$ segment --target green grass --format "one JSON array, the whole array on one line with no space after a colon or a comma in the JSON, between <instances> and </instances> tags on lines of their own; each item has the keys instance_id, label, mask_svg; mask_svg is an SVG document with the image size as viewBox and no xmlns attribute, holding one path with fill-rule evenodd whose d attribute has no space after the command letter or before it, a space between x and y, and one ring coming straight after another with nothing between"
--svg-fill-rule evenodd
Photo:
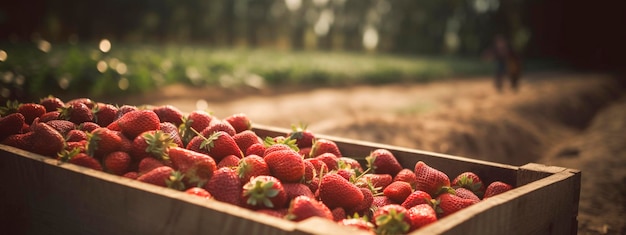
<instances>
[{"instance_id":1,"label":"green grass","mask_svg":"<svg viewBox=\"0 0 626 235\"><path fill-rule=\"evenodd\" d=\"M3 87L2 96L6 97L7 91L24 93L31 97L41 97L50 94L70 94L81 95L95 98L112 94L120 95L144 92L166 84L181 83L197 86L239 87L244 86L344 86L358 84L380 84L402 82L423 82L454 77L490 74L492 67L490 63L474 58L444 57L413 57L365 53L304 51L294 52L271 50L220 49L198 46L156 45L114 44L108 53L100 52L95 43L74 45L66 44L53 44L48 52L41 51L33 44L0 44L0 50L4 50L8 55L5 61L0 62L0 82ZM96 68L99 62L104 62L109 68L100 71Z\"/></svg>"}]
</instances>

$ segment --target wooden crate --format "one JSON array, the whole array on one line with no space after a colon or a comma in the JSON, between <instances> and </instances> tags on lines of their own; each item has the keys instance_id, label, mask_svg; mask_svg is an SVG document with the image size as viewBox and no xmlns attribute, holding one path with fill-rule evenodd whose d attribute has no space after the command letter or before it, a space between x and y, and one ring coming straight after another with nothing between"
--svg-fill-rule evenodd
<instances>
[{"instance_id":1,"label":"wooden crate","mask_svg":"<svg viewBox=\"0 0 626 235\"><path fill-rule=\"evenodd\" d=\"M206 200L180 192L69 164L61 164L56 160L0 144L0 175L4 181L0 185L0 228L13 234L330 234L356 234L352 230L323 219L313 218L297 223L265 215L214 200ZM317 135L335 141L346 156L354 157L361 161L374 149L385 148L393 152L403 166L411 169L420 160L452 176L465 171L475 171L486 182L501 180L517 187L512 190L476 204L411 234L575 234L577 230L577 214L581 175L580 171L558 167L550 167L532 163L520 167L361 141ZM272 136L283 135L289 130L256 125L254 129L260 136Z\"/></svg>"}]
</instances>

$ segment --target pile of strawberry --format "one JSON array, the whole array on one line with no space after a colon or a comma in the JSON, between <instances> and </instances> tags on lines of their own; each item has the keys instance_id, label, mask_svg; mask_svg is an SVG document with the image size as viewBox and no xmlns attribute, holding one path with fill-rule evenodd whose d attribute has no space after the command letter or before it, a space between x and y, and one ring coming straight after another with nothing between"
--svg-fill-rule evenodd
<instances>
[{"instance_id":1,"label":"pile of strawberry","mask_svg":"<svg viewBox=\"0 0 626 235\"><path fill-rule=\"evenodd\" d=\"M379 234L401 234L410 232L487 198L511 189L511 185L497 181L485 186L478 176L471 172L465 172L453 178L421 161L416 163L413 169L403 168L391 152L385 149L376 149L366 157L367 165L364 169L356 160L343 156L334 141L317 137L304 127L294 127L291 132L284 136L262 138L251 130L251 122L245 114L237 114L221 119L199 109L186 115L173 106L139 107L125 105L120 107L83 98L65 102L55 97L45 97L38 103L10 103L0 109L0 143L19 148L66 162L160 186L167 187L212 200L217 200L293 221L300 221L313 216L323 217L341 224Z\"/></svg>"}]
</instances>

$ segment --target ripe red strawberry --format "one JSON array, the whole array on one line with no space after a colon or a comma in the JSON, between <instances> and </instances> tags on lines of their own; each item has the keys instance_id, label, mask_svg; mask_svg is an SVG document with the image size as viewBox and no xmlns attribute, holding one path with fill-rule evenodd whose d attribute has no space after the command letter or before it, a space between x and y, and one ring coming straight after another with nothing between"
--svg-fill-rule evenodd
<instances>
[{"instance_id":1,"label":"ripe red strawberry","mask_svg":"<svg viewBox=\"0 0 626 235\"><path fill-rule=\"evenodd\" d=\"M25 119L25 123L31 125L34 120L34 119L39 117L46 113L46 108L42 105L34 103L25 103L18 106L17 112L22 114L23 115Z\"/></svg>"},{"instance_id":2,"label":"ripe red strawberry","mask_svg":"<svg viewBox=\"0 0 626 235\"><path fill-rule=\"evenodd\" d=\"M392 153L386 149L376 149L370 153L370 155L366 157L367 167L370 168L372 173L385 174L389 174L393 177L399 172L403 169L403 168Z\"/></svg>"},{"instance_id":3,"label":"ripe red strawberry","mask_svg":"<svg viewBox=\"0 0 626 235\"><path fill-rule=\"evenodd\" d=\"M64 136L70 131L76 129L76 125L72 122L65 120L50 120L52 121L44 122L49 125L53 128L55 129Z\"/></svg>"},{"instance_id":4,"label":"ripe red strawberry","mask_svg":"<svg viewBox=\"0 0 626 235\"><path fill-rule=\"evenodd\" d=\"M401 181L406 182L410 184L412 188L415 188L417 183L417 179L415 174L412 170L405 168L404 167L393 179L393 181Z\"/></svg>"},{"instance_id":5,"label":"ripe red strawberry","mask_svg":"<svg viewBox=\"0 0 626 235\"><path fill-rule=\"evenodd\" d=\"M263 175L270 175L269 167L263 158L257 155L248 155L240 160L236 169L238 175L242 182L248 182L252 176L253 177Z\"/></svg>"},{"instance_id":6,"label":"ripe red strawberry","mask_svg":"<svg viewBox=\"0 0 626 235\"><path fill-rule=\"evenodd\" d=\"M198 187L192 187L186 190L185 189L185 193L192 195L193 195L208 199L212 197L210 193L206 190L204 188Z\"/></svg>"},{"instance_id":7,"label":"ripe red strawberry","mask_svg":"<svg viewBox=\"0 0 626 235\"><path fill-rule=\"evenodd\" d=\"M119 151L115 151L117 152L112 152L106 155L103 159L103 167L105 171L117 175L123 175L130 170L131 160L132 160L129 154L125 152Z\"/></svg>"},{"instance_id":8,"label":"ripe red strawberry","mask_svg":"<svg viewBox=\"0 0 626 235\"><path fill-rule=\"evenodd\" d=\"M241 151L232 137L227 133L222 131L218 131L213 134L207 138L201 135L196 136L191 140L187 146L187 148L193 151L200 152L204 153L212 157L217 161L221 160L225 157L229 155L234 155L239 157L243 157Z\"/></svg>"},{"instance_id":9,"label":"ripe red strawberry","mask_svg":"<svg viewBox=\"0 0 626 235\"><path fill-rule=\"evenodd\" d=\"M350 181L350 180L355 178L356 177L356 173L353 169L349 169L349 168L347 169L339 169L335 171L336 173L340 175L347 180Z\"/></svg>"},{"instance_id":10,"label":"ripe red strawberry","mask_svg":"<svg viewBox=\"0 0 626 235\"><path fill-rule=\"evenodd\" d=\"M427 204L431 206L432 206L434 202L430 194L420 190L416 190L411 193L401 204L404 207L408 209L417 205L423 204Z\"/></svg>"},{"instance_id":11,"label":"ripe red strawberry","mask_svg":"<svg viewBox=\"0 0 626 235\"><path fill-rule=\"evenodd\" d=\"M477 202L471 199L466 199L462 198L450 193L443 193L436 198L436 203L435 207L437 212L440 216L440 217L444 217L454 213L460 210L470 206Z\"/></svg>"},{"instance_id":12,"label":"ripe red strawberry","mask_svg":"<svg viewBox=\"0 0 626 235\"><path fill-rule=\"evenodd\" d=\"M243 200L249 208L255 209L276 208L281 208L286 207L287 202L287 195L280 180L272 176L258 176L250 179L243 187Z\"/></svg>"},{"instance_id":13,"label":"ripe red strawberry","mask_svg":"<svg viewBox=\"0 0 626 235\"><path fill-rule=\"evenodd\" d=\"M118 109L116 106L109 104L102 103L98 102L92 110L94 117L94 122L103 127L107 126L111 123L117 119L117 115Z\"/></svg>"},{"instance_id":14,"label":"ripe red strawberry","mask_svg":"<svg viewBox=\"0 0 626 235\"><path fill-rule=\"evenodd\" d=\"M338 207L331 210L332 217L333 215L333 220L336 221L336 222L346 218L346 211L342 207Z\"/></svg>"},{"instance_id":15,"label":"ripe red strawberry","mask_svg":"<svg viewBox=\"0 0 626 235\"><path fill-rule=\"evenodd\" d=\"M270 170L271 174L283 182L288 183L299 182L303 179L305 172L305 166L304 161L300 155L296 151L290 150L285 150L275 151L267 154L264 158Z\"/></svg>"},{"instance_id":16,"label":"ripe red strawberry","mask_svg":"<svg viewBox=\"0 0 626 235\"><path fill-rule=\"evenodd\" d=\"M14 113L0 118L0 141L11 135L17 134L21 132L22 127L25 123L25 119L23 115L19 113Z\"/></svg>"},{"instance_id":17,"label":"ripe red strawberry","mask_svg":"<svg viewBox=\"0 0 626 235\"><path fill-rule=\"evenodd\" d=\"M137 167L137 172L140 176L154 169L162 166L166 166L164 162L161 160L155 158L149 157L147 157L140 160Z\"/></svg>"},{"instance_id":18,"label":"ripe red strawberry","mask_svg":"<svg viewBox=\"0 0 626 235\"><path fill-rule=\"evenodd\" d=\"M267 156L269 153L277 151L286 150L298 151L296 145L295 147L295 142L287 140L288 141L275 141L274 139L267 137L264 141L265 146L266 144L266 148L263 154L263 157Z\"/></svg>"},{"instance_id":19,"label":"ripe red strawberry","mask_svg":"<svg viewBox=\"0 0 626 235\"><path fill-rule=\"evenodd\" d=\"M185 188L182 182L182 174L176 171L172 168L168 166L163 166L154 169L138 177L137 180L143 182L159 186L166 187L179 190L184 190Z\"/></svg>"},{"instance_id":20,"label":"ripe red strawberry","mask_svg":"<svg viewBox=\"0 0 626 235\"><path fill-rule=\"evenodd\" d=\"M87 140L87 133L81 130L75 129L71 130L65 135L65 137L66 142L76 142L84 140Z\"/></svg>"},{"instance_id":21,"label":"ripe red strawberry","mask_svg":"<svg viewBox=\"0 0 626 235\"><path fill-rule=\"evenodd\" d=\"M339 157L332 153L323 153L313 158L324 162L330 171L337 170L339 167Z\"/></svg>"},{"instance_id":22,"label":"ripe red strawberry","mask_svg":"<svg viewBox=\"0 0 626 235\"><path fill-rule=\"evenodd\" d=\"M180 133L184 143L188 143L191 139L197 135L196 133L202 132L206 128L208 127L211 122L214 118L213 116L205 111L199 110L195 110L190 113L185 117L183 117L183 123L179 126L180 130Z\"/></svg>"},{"instance_id":23,"label":"ripe red strawberry","mask_svg":"<svg viewBox=\"0 0 626 235\"><path fill-rule=\"evenodd\" d=\"M315 216L332 220L333 216L330 209L323 203L312 198L305 196L298 196L291 201L286 218L293 221L301 221L311 217Z\"/></svg>"},{"instance_id":24,"label":"ripe red strawberry","mask_svg":"<svg viewBox=\"0 0 626 235\"><path fill-rule=\"evenodd\" d=\"M218 168L226 167L231 168L235 168L238 166L239 162L241 159L238 157L234 155L228 155L218 162L217 167Z\"/></svg>"},{"instance_id":25,"label":"ripe red strawberry","mask_svg":"<svg viewBox=\"0 0 626 235\"><path fill-rule=\"evenodd\" d=\"M302 182L309 182L315 177L317 173L313 165L310 161L303 161L305 168L305 172L303 177Z\"/></svg>"},{"instance_id":26,"label":"ripe red strawberry","mask_svg":"<svg viewBox=\"0 0 626 235\"><path fill-rule=\"evenodd\" d=\"M315 197L314 194L307 185L300 183L284 183L283 186L285 192L287 196L287 201L291 201L295 197L303 195L306 196L313 198Z\"/></svg>"},{"instance_id":27,"label":"ripe red strawberry","mask_svg":"<svg viewBox=\"0 0 626 235\"><path fill-rule=\"evenodd\" d=\"M116 132L103 127L100 127L88 134L87 153L91 156L101 159L108 154L113 152L120 151L121 141L122 141L120 135Z\"/></svg>"},{"instance_id":28,"label":"ripe red strawberry","mask_svg":"<svg viewBox=\"0 0 626 235\"><path fill-rule=\"evenodd\" d=\"M488 185L486 189L484 194L483 199L488 198L507 191L511 190L513 187L510 185L506 183L498 181L495 181Z\"/></svg>"},{"instance_id":29,"label":"ripe red strawberry","mask_svg":"<svg viewBox=\"0 0 626 235\"><path fill-rule=\"evenodd\" d=\"M381 196L374 196L372 203L372 207L376 208L380 208L387 205L396 204L392 200L387 197L383 195L379 195Z\"/></svg>"},{"instance_id":30,"label":"ripe red strawberry","mask_svg":"<svg viewBox=\"0 0 626 235\"><path fill-rule=\"evenodd\" d=\"M116 119L118 119L127 113L134 111L140 110L135 106L131 105L122 105L122 106L118 108L117 117Z\"/></svg>"},{"instance_id":31,"label":"ripe red strawberry","mask_svg":"<svg viewBox=\"0 0 626 235\"><path fill-rule=\"evenodd\" d=\"M239 178L235 170L230 168L220 168L215 171L213 177L212 176L204 187L216 200L228 203L239 206L243 206L242 197L243 189Z\"/></svg>"},{"instance_id":32,"label":"ripe red strawberry","mask_svg":"<svg viewBox=\"0 0 626 235\"><path fill-rule=\"evenodd\" d=\"M369 234L374 234L375 232L375 225L367 220L368 219L360 218L347 218L339 221L337 222L341 225L352 227L364 231L371 233Z\"/></svg>"},{"instance_id":33,"label":"ripe red strawberry","mask_svg":"<svg viewBox=\"0 0 626 235\"><path fill-rule=\"evenodd\" d=\"M362 200L359 204L359 205L352 209L348 214L352 214L356 213L363 216L367 215L371 217L371 212L370 208L372 207L373 199L374 201L374 196L373 192L369 189L365 188L359 188L362 193L364 196L363 202Z\"/></svg>"},{"instance_id":34,"label":"ripe red strawberry","mask_svg":"<svg viewBox=\"0 0 626 235\"><path fill-rule=\"evenodd\" d=\"M173 141L170 135L166 134L159 130L155 131L147 131L139 135L133 139L132 146L130 152L131 157L137 162L144 158L148 157L152 157L163 160L168 159L167 149L176 146Z\"/></svg>"},{"instance_id":35,"label":"ripe red strawberry","mask_svg":"<svg viewBox=\"0 0 626 235\"><path fill-rule=\"evenodd\" d=\"M53 111L45 113L39 117L39 121L42 122L47 122L53 120L58 120L60 116L60 112L58 111Z\"/></svg>"},{"instance_id":36,"label":"ripe red strawberry","mask_svg":"<svg viewBox=\"0 0 626 235\"><path fill-rule=\"evenodd\" d=\"M413 231L420 228L437 221L437 216L436 212L431 205L425 204L421 204L412 207L407 210L406 215L411 222L411 226L409 232Z\"/></svg>"},{"instance_id":37,"label":"ripe red strawberry","mask_svg":"<svg viewBox=\"0 0 626 235\"><path fill-rule=\"evenodd\" d=\"M358 206L364 198L363 194L359 188L341 176L335 173L329 173L323 176L319 188L319 197L324 204L325 204L330 208L342 207L347 210L350 210Z\"/></svg>"},{"instance_id":38,"label":"ripe red strawberry","mask_svg":"<svg viewBox=\"0 0 626 235\"><path fill-rule=\"evenodd\" d=\"M340 157L338 160L338 164L339 168L348 168L353 169L358 172L362 172L364 171L362 167L359 162L355 159L347 157Z\"/></svg>"},{"instance_id":39,"label":"ripe red strawberry","mask_svg":"<svg viewBox=\"0 0 626 235\"><path fill-rule=\"evenodd\" d=\"M465 199L470 199L476 202L480 202L480 198L470 190L466 188L456 188L455 191L455 195Z\"/></svg>"},{"instance_id":40,"label":"ripe red strawberry","mask_svg":"<svg viewBox=\"0 0 626 235\"><path fill-rule=\"evenodd\" d=\"M262 143L258 143L252 145L245 150L245 155L247 156L251 155L264 156L264 152L266 151L266 148L264 144Z\"/></svg>"},{"instance_id":41,"label":"ripe red strawberry","mask_svg":"<svg viewBox=\"0 0 626 235\"><path fill-rule=\"evenodd\" d=\"M385 188L393 182L391 175L387 174L366 174L359 177L355 183L358 187L368 188L375 191L379 191Z\"/></svg>"},{"instance_id":42,"label":"ripe red strawberry","mask_svg":"<svg viewBox=\"0 0 626 235\"><path fill-rule=\"evenodd\" d=\"M50 113L48 112L58 111L58 109L64 107L65 105L65 103L59 98L53 96L49 96L41 99L40 100L39 104L44 106L46 110L46 112Z\"/></svg>"},{"instance_id":43,"label":"ripe red strawberry","mask_svg":"<svg viewBox=\"0 0 626 235\"><path fill-rule=\"evenodd\" d=\"M66 162L85 167L100 171L104 170L103 169L102 166L98 160L82 152L81 153L79 149L74 149L70 151L65 151L59 152L58 157L59 161Z\"/></svg>"},{"instance_id":44,"label":"ripe red strawberry","mask_svg":"<svg viewBox=\"0 0 626 235\"><path fill-rule=\"evenodd\" d=\"M172 123L168 122L162 122L160 123L160 127L159 129L165 133L170 135L174 144L175 144L179 147L184 148L185 146L182 141L182 139L179 133L178 129L179 128Z\"/></svg>"},{"instance_id":45,"label":"ripe red strawberry","mask_svg":"<svg viewBox=\"0 0 626 235\"><path fill-rule=\"evenodd\" d=\"M186 184L201 187L213 176L213 172L217 169L215 160L208 155L196 152L186 149L178 147L170 147L168 151L169 158L172 162L173 168L179 171L184 175Z\"/></svg>"},{"instance_id":46,"label":"ripe red strawberry","mask_svg":"<svg viewBox=\"0 0 626 235\"><path fill-rule=\"evenodd\" d=\"M137 179L139 176L137 172L129 172L125 174L124 173L123 177L131 179Z\"/></svg>"},{"instance_id":47,"label":"ripe red strawberry","mask_svg":"<svg viewBox=\"0 0 626 235\"><path fill-rule=\"evenodd\" d=\"M326 139L316 139L313 144L311 148L310 156L315 157L323 153L332 153L339 158L343 156L342 155L337 145L334 141Z\"/></svg>"},{"instance_id":48,"label":"ripe red strawberry","mask_svg":"<svg viewBox=\"0 0 626 235\"><path fill-rule=\"evenodd\" d=\"M257 136L253 131L249 130L245 130L241 132L239 132L233 136L233 138L237 144L240 150L246 150L252 145L257 143L261 144L263 143L260 137Z\"/></svg>"},{"instance_id":49,"label":"ripe red strawberry","mask_svg":"<svg viewBox=\"0 0 626 235\"><path fill-rule=\"evenodd\" d=\"M85 105L90 109L94 108L96 104L97 103L88 98L78 98L70 100L65 103L67 105L72 105L80 103Z\"/></svg>"},{"instance_id":50,"label":"ripe red strawberry","mask_svg":"<svg viewBox=\"0 0 626 235\"><path fill-rule=\"evenodd\" d=\"M152 131L160 129L160 123L159 118L156 113L150 110L137 110L125 114L114 122L118 125L122 133L128 137L129 139L133 139L138 136L138 135L147 131Z\"/></svg>"},{"instance_id":51,"label":"ripe red strawberry","mask_svg":"<svg viewBox=\"0 0 626 235\"><path fill-rule=\"evenodd\" d=\"M156 113L159 118L160 122L169 122L175 124L176 126L180 126L182 124L183 120L183 113L177 108L173 106L169 105L164 105L162 106L156 107L151 110L155 113Z\"/></svg>"},{"instance_id":52,"label":"ripe red strawberry","mask_svg":"<svg viewBox=\"0 0 626 235\"><path fill-rule=\"evenodd\" d=\"M323 175L329 172L330 171L326 163L321 160L317 158L307 158L303 160L310 162L313 166L314 172L316 173L315 175L316 177L319 176Z\"/></svg>"},{"instance_id":53,"label":"ripe red strawberry","mask_svg":"<svg viewBox=\"0 0 626 235\"><path fill-rule=\"evenodd\" d=\"M484 194L485 186L479 176L472 172L463 172L456 177L452 180L451 184L453 188L458 188L460 187L465 188L470 190L475 194L480 197Z\"/></svg>"},{"instance_id":54,"label":"ripe red strawberry","mask_svg":"<svg viewBox=\"0 0 626 235\"><path fill-rule=\"evenodd\" d=\"M386 205L379 208L374 213L373 219L377 228L376 230L377 234L406 234L410 229L411 225L411 221L407 214L407 209L399 205L395 204L389 204L391 205Z\"/></svg>"},{"instance_id":55,"label":"ripe red strawberry","mask_svg":"<svg viewBox=\"0 0 626 235\"><path fill-rule=\"evenodd\" d=\"M231 136L233 136L237 133L233 126L227 122L223 120L217 119L213 119L208 127L201 131L201 135L207 137L217 132L222 131L226 133Z\"/></svg>"},{"instance_id":56,"label":"ripe red strawberry","mask_svg":"<svg viewBox=\"0 0 626 235\"><path fill-rule=\"evenodd\" d=\"M410 184L402 181L395 181L390 184L386 187L384 188L383 193L386 196L398 204L400 204L405 201L406 198L413 192Z\"/></svg>"},{"instance_id":57,"label":"ripe red strawberry","mask_svg":"<svg viewBox=\"0 0 626 235\"><path fill-rule=\"evenodd\" d=\"M416 190L420 190L428 193L433 197L444 191L448 190L450 183L449 177L444 173L427 165L426 163L420 161L416 163L414 170L417 179Z\"/></svg>"},{"instance_id":58,"label":"ripe red strawberry","mask_svg":"<svg viewBox=\"0 0 626 235\"><path fill-rule=\"evenodd\" d=\"M76 124L80 124L84 122L91 122L93 119L93 114L91 110L88 106L83 103L77 102L72 103L68 102L65 107L61 108L59 118L70 121Z\"/></svg>"},{"instance_id":59,"label":"ripe red strawberry","mask_svg":"<svg viewBox=\"0 0 626 235\"><path fill-rule=\"evenodd\" d=\"M298 126L292 125L292 131L286 135L291 139L292 139L296 140L296 144L300 149L312 147L315 136L311 131L307 130L307 126L302 124Z\"/></svg>"},{"instance_id":60,"label":"ripe red strawberry","mask_svg":"<svg viewBox=\"0 0 626 235\"><path fill-rule=\"evenodd\" d=\"M32 142L31 140L34 133L32 132L26 132L28 133L10 135L0 141L0 144L2 144L18 148L24 150L30 151L30 149L32 146Z\"/></svg>"},{"instance_id":61,"label":"ripe red strawberry","mask_svg":"<svg viewBox=\"0 0 626 235\"><path fill-rule=\"evenodd\" d=\"M224 121L228 122L235 130L237 134L246 130L250 130L252 125L251 121L246 114L242 113L237 113L239 114L233 114L225 118Z\"/></svg>"},{"instance_id":62,"label":"ripe red strawberry","mask_svg":"<svg viewBox=\"0 0 626 235\"><path fill-rule=\"evenodd\" d=\"M97 124L93 122L84 122L78 125L78 129L82 130L88 133L89 133L96 129L102 127ZM109 129L117 131L119 131L120 130L110 128Z\"/></svg>"},{"instance_id":63,"label":"ripe red strawberry","mask_svg":"<svg viewBox=\"0 0 626 235\"><path fill-rule=\"evenodd\" d=\"M43 123L37 123L33 128L33 134L31 138L31 146L30 151L39 154L46 156L52 157L56 157L59 152L63 150L65 145L65 141L62 135L56 130L47 124Z\"/></svg>"},{"instance_id":64,"label":"ripe red strawberry","mask_svg":"<svg viewBox=\"0 0 626 235\"><path fill-rule=\"evenodd\" d=\"M65 146L64 150L70 151L74 149L79 149L80 152L85 153L86 153L87 144L87 140L82 140L78 141L66 142L66 146Z\"/></svg>"}]
</instances>

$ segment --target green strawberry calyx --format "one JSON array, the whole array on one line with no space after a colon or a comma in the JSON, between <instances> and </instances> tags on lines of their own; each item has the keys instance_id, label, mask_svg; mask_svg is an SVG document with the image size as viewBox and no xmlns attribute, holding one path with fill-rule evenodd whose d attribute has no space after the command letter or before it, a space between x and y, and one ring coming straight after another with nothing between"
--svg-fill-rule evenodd
<instances>
[{"instance_id":1,"label":"green strawberry calyx","mask_svg":"<svg viewBox=\"0 0 626 235\"><path fill-rule=\"evenodd\" d=\"M244 191L244 196L249 197L246 203L250 205L255 206L262 204L264 206L268 208L274 208L274 205L270 199L277 196L281 191L275 188L274 187L274 181L263 180L257 177L253 178L243 187Z\"/></svg>"},{"instance_id":2,"label":"green strawberry calyx","mask_svg":"<svg viewBox=\"0 0 626 235\"><path fill-rule=\"evenodd\" d=\"M148 147L144 150L149 153L158 159L168 160L169 158L167 148L178 146L174 142L172 136L162 131L158 130L153 132L143 134L143 137L148 145Z\"/></svg>"},{"instance_id":3,"label":"green strawberry calyx","mask_svg":"<svg viewBox=\"0 0 626 235\"><path fill-rule=\"evenodd\" d=\"M375 222L377 226L377 234L404 234L410 229L410 225L404 220L405 214L406 213L398 212L394 209L390 209L388 213L376 217Z\"/></svg>"}]
</instances>

